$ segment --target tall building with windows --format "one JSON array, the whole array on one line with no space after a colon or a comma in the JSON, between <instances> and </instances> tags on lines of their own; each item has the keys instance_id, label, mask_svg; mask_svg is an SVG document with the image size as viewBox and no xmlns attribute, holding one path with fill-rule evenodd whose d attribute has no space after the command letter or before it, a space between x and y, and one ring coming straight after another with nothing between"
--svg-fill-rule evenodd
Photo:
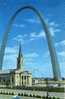
<instances>
[{"instance_id":1,"label":"tall building with windows","mask_svg":"<svg viewBox=\"0 0 65 99\"><path fill-rule=\"evenodd\" d=\"M32 73L31 73L28 71L24 71L23 68L23 63L24 59L23 61L23 55L21 51L21 43L19 46L19 51L17 59L17 65L16 69L8 70L5 71L1 70L0 73L0 86L4 86L2 87L7 86L12 86L10 87L17 86L31 86L32 84Z\"/></svg>"}]
</instances>

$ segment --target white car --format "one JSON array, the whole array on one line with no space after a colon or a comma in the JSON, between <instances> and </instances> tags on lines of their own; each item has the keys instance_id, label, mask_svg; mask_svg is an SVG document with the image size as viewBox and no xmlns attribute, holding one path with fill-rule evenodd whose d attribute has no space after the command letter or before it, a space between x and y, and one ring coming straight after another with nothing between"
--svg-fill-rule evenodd
<instances>
[{"instance_id":1,"label":"white car","mask_svg":"<svg viewBox=\"0 0 65 99\"><path fill-rule=\"evenodd\" d=\"M58 84L49 84L49 87L58 87Z\"/></svg>"},{"instance_id":2,"label":"white car","mask_svg":"<svg viewBox=\"0 0 65 99\"><path fill-rule=\"evenodd\" d=\"M11 98L13 99L20 99L20 97L16 95Z\"/></svg>"}]
</instances>

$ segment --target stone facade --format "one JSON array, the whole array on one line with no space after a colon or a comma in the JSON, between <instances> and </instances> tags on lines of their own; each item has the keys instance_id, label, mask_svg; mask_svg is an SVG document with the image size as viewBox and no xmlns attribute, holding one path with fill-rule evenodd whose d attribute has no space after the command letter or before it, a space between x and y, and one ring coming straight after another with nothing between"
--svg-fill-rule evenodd
<instances>
[{"instance_id":1,"label":"stone facade","mask_svg":"<svg viewBox=\"0 0 65 99\"><path fill-rule=\"evenodd\" d=\"M12 86L10 87L17 86L31 86L32 84L32 74L31 73L27 71L16 70L12 70L7 72L3 71L0 71L0 86L4 87L7 86Z\"/></svg>"},{"instance_id":2,"label":"stone facade","mask_svg":"<svg viewBox=\"0 0 65 99\"><path fill-rule=\"evenodd\" d=\"M19 71L16 70L13 74L14 82L14 86L31 86L32 84L32 74L30 72L26 71L22 71L18 70Z\"/></svg>"},{"instance_id":3,"label":"stone facade","mask_svg":"<svg viewBox=\"0 0 65 99\"><path fill-rule=\"evenodd\" d=\"M1 70L0 73L0 86L4 87L7 86L12 86L10 87L17 86L31 86L32 84L32 74L28 71L24 71L23 68L23 56L21 50L21 46L20 44L19 51L17 59L17 68L15 69L3 71L5 70Z\"/></svg>"}]
</instances>

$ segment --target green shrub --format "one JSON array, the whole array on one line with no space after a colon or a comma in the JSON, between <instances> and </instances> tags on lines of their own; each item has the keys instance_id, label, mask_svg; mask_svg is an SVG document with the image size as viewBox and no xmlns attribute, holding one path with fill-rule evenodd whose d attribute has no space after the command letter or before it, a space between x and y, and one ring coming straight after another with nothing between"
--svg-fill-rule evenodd
<instances>
[{"instance_id":1,"label":"green shrub","mask_svg":"<svg viewBox=\"0 0 65 99\"><path fill-rule=\"evenodd\" d=\"M53 97L53 99L58 99L55 97Z\"/></svg>"}]
</instances>

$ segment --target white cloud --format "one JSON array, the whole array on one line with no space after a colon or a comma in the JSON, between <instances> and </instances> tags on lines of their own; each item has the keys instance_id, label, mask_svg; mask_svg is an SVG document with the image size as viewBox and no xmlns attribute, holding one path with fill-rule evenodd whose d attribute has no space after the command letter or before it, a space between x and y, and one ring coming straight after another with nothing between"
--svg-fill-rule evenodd
<instances>
[{"instance_id":1,"label":"white cloud","mask_svg":"<svg viewBox=\"0 0 65 99\"><path fill-rule=\"evenodd\" d=\"M57 28L55 30L55 28L51 26L49 29L52 36L56 35L54 34L56 33L61 31L61 30Z\"/></svg>"},{"instance_id":2,"label":"white cloud","mask_svg":"<svg viewBox=\"0 0 65 99\"><path fill-rule=\"evenodd\" d=\"M53 22L49 22L49 25L54 27L58 27L59 25L56 23L52 21Z\"/></svg>"},{"instance_id":3,"label":"white cloud","mask_svg":"<svg viewBox=\"0 0 65 99\"><path fill-rule=\"evenodd\" d=\"M30 43L28 42L41 38L47 39L46 38L45 32L46 31L42 30L38 33L36 32L30 33L30 35L27 34L19 35L13 39L16 41L20 41L22 44L26 43ZM52 37L54 37L55 33L62 31L57 27L54 27L59 25L54 22L49 22L49 29ZM29 19L26 21L35 22L37 21L34 19ZM18 26L16 23L15 26ZM26 40L25 38L26 36ZM27 39L27 37L28 37L28 38Z\"/></svg>"},{"instance_id":4,"label":"white cloud","mask_svg":"<svg viewBox=\"0 0 65 99\"><path fill-rule=\"evenodd\" d=\"M29 35L25 34L22 36L26 37Z\"/></svg>"},{"instance_id":5,"label":"white cloud","mask_svg":"<svg viewBox=\"0 0 65 99\"><path fill-rule=\"evenodd\" d=\"M16 67L17 59L18 54L18 50L14 47L7 47L5 53L3 64L3 66L5 66L8 68L13 68L13 66ZM35 63L34 58L36 58L40 55L37 54L39 53L33 52L25 54L24 55L24 60L26 64L33 64L34 61ZM5 68L6 67L4 67L4 68Z\"/></svg>"},{"instance_id":6,"label":"white cloud","mask_svg":"<svg viewBox=\"0 0 65 99\"><path fill-rule=\"evenodd\" d=\"M41 37L45 38L45 34L44 31L40 31L42 32L36 33L37 32L30 33L30 40L34 40L38 38L43 38Z\"/></svg>"},{"instance_id":7,"label":"white cloud","mask_svg":"<svg viewBox=\"0 0 65 99\"><path fill-rule=\"evenodd\" d=\"M9 54L11 55L5 55L4 58L3 65L3 69L12 69L16 68L17 60L17 55L11 54L13 55Z\"/></svg>"},{"instance_id":8,"label":"white cloud","mask_svg":"<svg viewBox=\"0 0 65 99\"><path fill-rule=\"evenodd\" d=\"M60 42L62 43L61 44L65 45L65 40L64 40Z\"/></svg>"},{"instance_id":9,"label":"white cloud","mask_svg":"<svg viewBox=\"0 0 65 99\"><path fill-rule=\"evenodd\" d=\"M42 29L39 33L33 32L34 33L30 33L30 40L34 40L37 39L42 38L46 39L46 35L44 31ZM52 36L54 36L54 32L55 32L53 28L50 28L50 32Z\"/></svg>"},{"instance_id":10,"label":"white cloud","mask_svg":"<svg viewBox=\"0 0 65 99\"><path fill-rule=\"evenodd\" d=\"M20 41L22 45L24 44L25 40L24 41L24 36L25 36L27 35L21 36L23 35L17 35L17 36L13 38L13 40L19 43Z\"/></svg>"},{"instance_id":11,"label":"white cloud","mask_svg":"<svg viewBox=\"0 0 65 99\"><path fill-rule=\"evenodd\" d=\"M3 68L8 69L10 68L15 68L16 67L16 63L18 51L17 50L15 47L7 47L5 51L4 59L3 64ZM7 67L4 67L5 66ZM13 66L14 66L15 67L13 67Z\"/></svg>"},{"instance_id":12,"label":"white cloud","mask_svg":"<svg viewBox=\"0 0 65 99\"><path fill-rule=\"evenodd\" d=\"M35 38L37 37L37 33L35 32L34 32L30 34L30 37Z\"/></svg>"},{"instance_id":13,"label":"white cloud","mask_svg":"<svg viewBox=\"0 0 65 99\"><path fill-rule=\"evenodd\" d=\"M12 65L14 60L16 60L17 56L16 54L10 54L10 55L6 55L4 56L4 60L7 61L7 63L10 62ZM12 63L11 62L12 62Z\"/></svg>"},{"instance_id":14,"label":"white cloud","mask_svg":"<svg viewBox=\"0 0 65 99\"><path fill-rule=\"evenodd\" d=\"M54 45L59 46L60 45L61 46L65 46L65 40L63 40L58 42Z\"/></svg>"},{"instance_id":15,"label":"white cloud","mask_svg":"<svg viewBox=\"0 0 65 99\"><path fill-rule=\"evenodd\" d=\"M27 38L29 37L28 34L24 34L22 35L18 35L11 40L15 41L17 44L18 46L20 42L22 46L23 45L28 43L32 40L30 40Z\"/></svg>"},{"instance_id":16,"label":"white cloud","mask_svg":"<svg viewBox=\"0 0 65 99\"><path fill-rule=\"evenodd\" d=\"M22 35L18 35L13 39L17 39L15 38L20 39L24 37Z\"/></svg>"},{"instance_id":17,"label":"white cloud","mask_svg":"<svg viewBox=\"0 0 65 99\"><path fill-rule=\"evenodd\" d=\"M58 52L58 55L65 57L65 51L60 51L62 52Z\"/></svg>"},{"instance_id":18,"label":"white cloud","mask_svg":"<svg viewBox=\"0 0 65 99\"><path fill-rule=\"evenodd\" d=\"M5 52L5 54L9 54L7 55L12 54L16 54L17 53L17 49L15 48L10 47L6 47Z\"/></svg>"},{"instance_id":19,"label":"white cloud","mask_svg":"<svg viewBox=\"0 0 65 99\"><path fill-rule=\"evenodd\" d=\"M18 28L22 28L26 26L23 24L14 24L12 25Z\"/></svg>"},{"instance_id":20,"label":"white cloud","mask_svg":"<svg viewBox=\"0 0 65 99\"><path fill-rule=\"evenodd\" d=\"M41 31L38 36L38 37L42 37L45 38L46 36L44 32L45 31Z\"/></svg>"},{"instance_id":21,"label":"white cloud","mask_svg":"<svg viewBox=\"0 0 65 99\"><path fill-rule=\"evenodd\" d=\"M25 34L23 35L17 35L17 36L12 39L17 42L21 42L22 45L30 42L31 41L44 37L42 38L45 38L45 34L44 31L39 32L41 33L35 33L37 32L30 33L30 35Z\"/></svg>"},{"instance_id":22,"label":"white cloud","mask_svg":"<svg viewBox=\"0 0 65 99\"><path fill-rule=\"evenodd\" d=\"M58 24L53 21L49 22L48 20L49 29L51 33L52 36L56 35L54 34L61 31L61 29L60 29Z\"/></svg>"},{"instance_id":23,"label":"white cloud","mask_svg":"<svg viewBox=\"0 0 65 99\"><path fill-rule=\"evenodd\" d=\"M25 20L25 21L32 23L39 23L40 21L36 19L30 18Z\"/></svg>"},{"instance_id":24,"label":"white cloud","mask_svg":"<svg viewBox=\"0 0 65 99\"><path fill-rule=\"evenodd\" d=\"M34 52L26 54L25 53L25 58L34 58L39 56L38 53Z\"/></svg>"},{"instance_id":25,"label":"white cloud","mask_svg":"<svg viewBox=\"0 0 65 99\"><path fill-rule=\"evenodd\" d=\"M35 38L30 38L30 42L31 41L35 40Z\"/></svg>"},{"instance_id":26,"label":"white cloud","mask_svg":"<svg viewBox=\"0 0 65 99\"><path fill-rule=\"evenodd\" d=\"M34 32L30 34L31 40L35 40L35 39L43 37L45 40L46 38L45 32L46 31L42 30L38 33ZM56 24L53 22L48 23L51 24L49 26L49 30L51 34L52 37L54 37L55 33L62 31L57 27L54 27L54 25L58 26L58 24Z\"/></svg>"}]
</instances>

